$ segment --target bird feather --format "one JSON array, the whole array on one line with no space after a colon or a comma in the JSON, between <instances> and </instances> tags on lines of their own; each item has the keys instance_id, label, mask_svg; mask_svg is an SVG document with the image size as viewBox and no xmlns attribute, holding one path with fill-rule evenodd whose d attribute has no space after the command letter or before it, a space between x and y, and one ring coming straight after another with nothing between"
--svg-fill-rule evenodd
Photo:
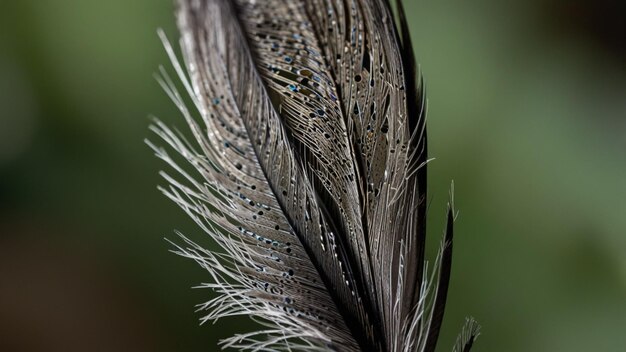
<instances>
[{"instance_id":1,"label":"bird feather","mask_svg":"<svg viewBox=\"0 0 626 352\"><path fill-rule=\"evenodd\" d=\"M191 131L179 134L158 120L150 127L167 147L147 142L175 174L161 172L167 184L161 191L178 205L221 247L220 251L207 250L181 234L182 241L173 251L194 260L209 272L211 282L202 285L218 292L218 296L199 307L207 313L203 321L241 315L250 316L263 328L223 340L221 346L256 351L326 350L345 351L434 351L442 321L450 276L454 208L450 204L445 235L431 272L424 259L426 236L426 104L421 76L417 71L403 5L398 3L400 25L397 29L390 4L384 0L231 0L178 0L176 13L183 63L163 33L159 32L185 92L183 96L163 68L157 80L182 114Z\"/></svg>"}]
</instances>

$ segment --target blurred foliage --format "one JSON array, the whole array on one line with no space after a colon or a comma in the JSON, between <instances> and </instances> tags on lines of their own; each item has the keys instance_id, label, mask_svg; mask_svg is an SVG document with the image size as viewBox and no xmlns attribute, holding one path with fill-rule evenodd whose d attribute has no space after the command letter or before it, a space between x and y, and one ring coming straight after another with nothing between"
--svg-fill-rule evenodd
<instances>
[{"instance_id":1,"label":"blurred foliage","mask_svg":"<svg viewBox=\"0 0 626 352\"><path fill-rule=\"evenodd\" d=\"M449 351L466 315L473 315L483 324L483 333L476 346L476 351L626 351L626 152L626 26L624 6L616 1L519 1L514 3L491 0L463 1L406 1L416 52L426 79L429 101L429 153L438 159L430 163L429 229L432 253L442 229L448 186L454 178L459 215L452 283L439 351ZM27 0L0 2L0 275L0 350L85 350L97 345L104 350L214 350L216 341L231 334L248 320L222 321L219 327L199 326L192 306L207 299L211 292L188 288L208 278L194 264L169 253L164 237L174 238L174 227L197 239L203 236L190 221L155 189L161 165L143 143L151 113L174 125L185 125L152 77L160 64L169 65L155 31L159 26L175 39L171 0L101 1Z\"/></svg>"}]
</instances>

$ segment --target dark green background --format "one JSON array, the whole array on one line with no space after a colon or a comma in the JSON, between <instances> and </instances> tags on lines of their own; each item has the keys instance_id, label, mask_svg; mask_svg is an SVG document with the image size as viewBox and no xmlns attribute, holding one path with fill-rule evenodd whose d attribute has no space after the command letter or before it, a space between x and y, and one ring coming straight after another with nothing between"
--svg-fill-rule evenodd
<instances>
[{"instance_id":1,"label":"dark green background","mask_svg":"<svg viewBox=\"0 0 626 352\"><path fill-rule=\"evenodd\" d=\"M430 232L433 249L441 232L448 186L454 178L459 213L453 273L440 351L449 351L466 314L476 317L484 327L475 351L625 351L626 347L626 38L624 10L618 1L437 1L420 0L407 3L415 49L428 86L430 154L437 159L430 164ZM193 263L168 253L164 236L172 238L175 227L195 239L203 236L177 208L157 192L159 163L144 144L151 113L181 128L184 123L152 77L160 64L169 65L155 30L161 27L175 39L171 0L99 1L4 0L0 2L0 350L31 351L143 350L158 351L216 350L216 341L250 325L247 320L225 320L216 325L199 326L193 306L208 298L209 292L189 288L208 279Z\"/></svg>"}]
</instances>

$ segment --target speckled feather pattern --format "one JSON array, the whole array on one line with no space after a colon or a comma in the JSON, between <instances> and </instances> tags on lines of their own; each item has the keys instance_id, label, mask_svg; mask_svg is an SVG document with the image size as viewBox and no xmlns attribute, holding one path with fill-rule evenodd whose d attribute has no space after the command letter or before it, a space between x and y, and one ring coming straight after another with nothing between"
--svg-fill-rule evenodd
<instances>
[{"instance_id":1,"label":"speckled feather pattern","mask_svg":"<svg viewBox=\"0 0 626 352\"><path fill-rule=\"evenodd\" d=\"M182 243L175 245L175 252L198 262L210 273L210 282L202 286L215 290L219 295L198 308L206 313L203 322L243 314L260 323L259 330L222 340L222 347L258 351L328 350L343 351L434 351L444 309L450 271L454 210L450 202L446 232L432 270L424 262L426 189L425 102L422 83L416 71L403 10L399 2L400 31L386 0L321 0L299 1L273 0L178 0L176 15L181 38L182 61L161 32L165 46L188 99L183 96L163 68L158 80L181 112L190 130L186 133L175 132L157 120L151 128L164 142L165 146L147 142L171 170L162 174L168 185L160 190L182 208L222 249L211 252L181 234ZM472 319L453 349L460 352L477 337L478 329Z\"/></svg>"}]
</instances>

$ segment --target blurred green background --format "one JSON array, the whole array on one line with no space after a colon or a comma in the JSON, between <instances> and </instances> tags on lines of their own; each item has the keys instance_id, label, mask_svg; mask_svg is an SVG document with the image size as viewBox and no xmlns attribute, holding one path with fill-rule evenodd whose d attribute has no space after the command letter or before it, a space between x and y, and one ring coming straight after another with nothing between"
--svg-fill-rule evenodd
<instances>
[{"instance_id":1,"label":"blurred green background","mask_svg":"<svg viewBox=\"0 0 626 352\"><path fill-rule=\"evenodd\" d=\"M476 317L484 327L475 351L626 351L626 105L626 24L624 4L612 0L448 1L406 1L416 52L428 86L430 154L438 159L430 164L430 233L432 250L440 236L450 180L454 179L459 213L451 290L439 351L449 351L466 314ZM144 144L151 113L180 128L184 124L152 76L160 64L169 65L155 31L159 26L175 39L171 0L99 1L55 0L1 1L0 6L0 351L169 351L216 350L215 342L236 332L247 320L226 320L217 325L200 326L193 306L206 300L210 292L189 288L209 278L193 263L170 254L163 236L174 238L173 229L178 229L195 239L203 236L179 209L156 191L161 165Z\"/></svg>"}]
</instances>

